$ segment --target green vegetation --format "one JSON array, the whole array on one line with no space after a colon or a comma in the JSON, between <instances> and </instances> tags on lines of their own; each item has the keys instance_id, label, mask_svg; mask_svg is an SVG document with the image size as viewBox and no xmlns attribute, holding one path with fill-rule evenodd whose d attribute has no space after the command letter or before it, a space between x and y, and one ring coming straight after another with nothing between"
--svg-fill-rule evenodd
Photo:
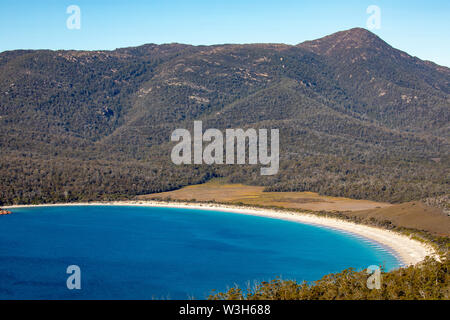
<instances>
[{"instance_id":1,"label":"green vegetation","mask_svg":"<svg viewBox=\"0 0 450 320\"><path fill-rule=\"evenodd\" d=\"M213 300L239 300L243 299L252 300L386 300L429 300L433 299L450 300L450 264L448 258L440 262L428 258L418 265L382 273L381 288L370 290L366 285L368 276L365 271L356 271L352 269L347 269L339 273L326 275L321 279L310 284L305 282L299 283L294 281L277 279L270 282L262 282L251 288L243 289L234 287L223 293L212 293L209 298Z\"/></svg>"}]
</instances>

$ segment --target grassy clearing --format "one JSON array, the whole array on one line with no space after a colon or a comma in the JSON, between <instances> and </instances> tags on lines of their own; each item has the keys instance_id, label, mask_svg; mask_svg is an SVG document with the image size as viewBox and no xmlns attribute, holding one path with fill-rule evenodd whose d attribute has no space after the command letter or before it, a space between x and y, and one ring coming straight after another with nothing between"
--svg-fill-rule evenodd
<instances>
[{"instance_id":1,"label":"grassy clearing","mask_svg":"<svg viewBox=\"0 0 450 320\"><path fill-rule=\"evenodd\" d=\"M173 191L140 196L139 200L152 199L207 202L211 201L241 205L272 207L306 211L324 212L333 213L347 219L371 225L381 226L389 229L396 227L410 229L440 237L450 237L450 218L438 208L431 207L418 201L392 205L392 204L367 200L358 200L340 197L323 196L312 192L263 192L264 187L239 184L230 184L224 179L215 179L203 184L189 186Z\"/></svg>"},{"instance_id":2,"label":"grassy clearing","mask_svg":"<svg viewBox=\"0 0 450 320\"><path fill-rule=\"evenodd\" d=\"M355 211L389 207L391 204L365 200L356 200L347 198L339 197L322 196L317 193L311 192L263 192L264 187L256 186L250 186L239 184L231 184L227 183L222 179L215 179L204 184L188 186L178 190L142 196L138 199L158 198L161 199L186 200L226 202L234 204L241 204L264 206L273 206L294 209L300 209L316 211Z\"/></svg>"}]
</instances>

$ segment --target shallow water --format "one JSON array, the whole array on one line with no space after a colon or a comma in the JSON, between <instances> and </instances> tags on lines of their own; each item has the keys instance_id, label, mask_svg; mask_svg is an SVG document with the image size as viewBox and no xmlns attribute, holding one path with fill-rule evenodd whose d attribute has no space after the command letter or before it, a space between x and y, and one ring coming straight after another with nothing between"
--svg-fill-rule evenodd
<instances>
[{"instance_id":1,"label":"shallow water","mask_svg":"<svg viewBox=\"0 0 450 320\"><path fill-rule=\"evenodd\" d=\"M399 266L399 262L394 255L377 243L330 229L275 219L224 212L190 209L120 206L62 206L50 207L19 208L12 210L13 214L0 217L0 299L168 299L206 298L213 288L222 291L235 284L246 287L248 282L270 280L278 276L289 279L313 281L331 272L337 272L349 267L360 269L366 268L370 265L384 265L388 270ZM68 290L66 284L68 276L65 269L70 265L78 265L81 270L81 290Z\"/></svg>"}]
</instances>

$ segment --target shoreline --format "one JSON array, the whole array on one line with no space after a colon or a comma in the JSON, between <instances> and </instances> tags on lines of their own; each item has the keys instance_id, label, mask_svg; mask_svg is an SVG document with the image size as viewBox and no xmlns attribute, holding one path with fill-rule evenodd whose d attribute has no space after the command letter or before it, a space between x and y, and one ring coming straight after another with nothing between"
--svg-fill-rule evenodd
<instances>
[{"instance_id":1,"label":"shoreline","mask_svg":"<svg viewBox=\"0 0 450 320\"><path fill-rule=\"evenodd\" d=\"M228 212L239 214L251 215L284 220L327 228L374 242L387 250L396 257L400 264L400 267L414 265L424 260L425 256L433 256L437 258L436 251L431 246L409 237L393 231L377 227L354 223L337 218L327 217L322 217L308 213L298 213L274 209L250 207L242 207L235 205L200 203L181 202L145 201L141 200L133 201L118 201L96 202L25 205L15 205L2 207L6 209L54 206L99 206L97 205L158 207L192 209L197 209Z\"/></svg>"}]
</instances>

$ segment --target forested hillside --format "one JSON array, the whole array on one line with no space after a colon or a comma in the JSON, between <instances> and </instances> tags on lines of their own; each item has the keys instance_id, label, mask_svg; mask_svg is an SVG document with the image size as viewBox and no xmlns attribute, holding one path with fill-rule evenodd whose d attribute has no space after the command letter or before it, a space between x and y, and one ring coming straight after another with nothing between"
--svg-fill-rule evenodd
<instances>
[{"instance_id":1,"label":"forested hillside","mask_svg":"<svg viewBox=\"0 0 450 320\"><path fill-rule=\"evenodd\" d=\"M352 29L294 46L278 44L192 46L179 44L153 45L107 51L12 51L0 53L0 204L128 198L136 195L175 189L185 185L203 182L217 176L228 177L230 181L266 186L269 191L313 191L329 195L397 202L436 197L448 193L450 160L449 153L450 69L411 56L390 46L375 35L363 29ZM192 128L194 120L203 120L203 128L278 128L280 132L280 172L273 176L260 176L258 166L213 166L199 165L174 166L170 160L170 134L176 128Z\"/></svg>"}]
</instances>

